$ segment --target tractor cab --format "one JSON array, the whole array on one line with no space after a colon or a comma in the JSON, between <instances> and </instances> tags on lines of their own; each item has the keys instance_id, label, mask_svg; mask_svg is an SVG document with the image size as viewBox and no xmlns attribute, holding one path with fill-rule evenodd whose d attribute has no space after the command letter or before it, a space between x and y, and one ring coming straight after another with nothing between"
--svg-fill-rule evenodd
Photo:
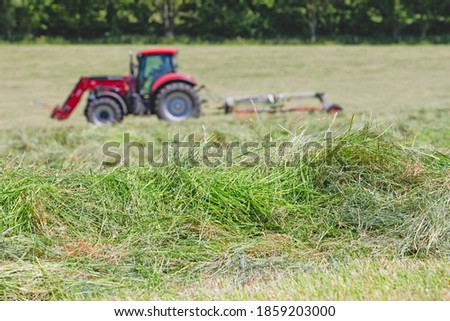
<instances>
[{"instance_id":1,"label":"tractor cab","mask_svg":"<svg viewBox=\"0 0 450 321\"><path fill-rule=\"evenodd\" d=\"M167 48L161 48L157 49L151 49L140 51L137 56L138 62L138 72L136 86L137 91L143 98L148 98L151 92L151 88L155 81L167 74L176 73L176 68L175 57L177 53L177 49Z\"/></svg>"}]
</instances>

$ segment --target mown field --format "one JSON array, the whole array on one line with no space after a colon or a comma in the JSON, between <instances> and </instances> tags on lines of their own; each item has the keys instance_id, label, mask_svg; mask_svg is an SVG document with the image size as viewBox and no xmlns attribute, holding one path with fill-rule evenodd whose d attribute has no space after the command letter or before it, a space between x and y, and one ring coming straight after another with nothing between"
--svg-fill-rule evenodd
<instances>
[{"instance_id":1,"label":"mown field","mask_svg":"<svg viewBox=\"0 0 450 321\"><path fill-rule=\"evenodd\" d=\"M133 46L0 46L0 74L4 77L0 87L0 300L193 300L272 300L388 300L450 300L450 49L446 46L180 46L179 64L182 72L192 74L210 90L202 93L207 100L202 117L181 123L163 123L152 117L128 117L119 125L103 127L88 125L83 117L84 103L64 123L50 120L48 111L33 105L33 99L61 105L81 75L126 74L128 67L127 51L141 49ZM292 150L273 165L241 163L248 156L236 151L231 166L192 166L192 159L201 160L201 155L183 155L180 162L161 167L138 166L135 149L130 167L101 165L107 159L101 148L108 141L123 142L123 133L129 133L133 141L160 144L178 134L183 138L193 133L200 144L214 143L226 150L232 142L261 142L268 133L276 143L292 142ZM320 113L264 115L241 118L222 114L215 108L225 95L300 91L323 90L346 110L335 117ZM309 142L327 146L326 131L333 133L331 147L311 149L308 158L286 166Z\"/></svg>"}]
</instances>

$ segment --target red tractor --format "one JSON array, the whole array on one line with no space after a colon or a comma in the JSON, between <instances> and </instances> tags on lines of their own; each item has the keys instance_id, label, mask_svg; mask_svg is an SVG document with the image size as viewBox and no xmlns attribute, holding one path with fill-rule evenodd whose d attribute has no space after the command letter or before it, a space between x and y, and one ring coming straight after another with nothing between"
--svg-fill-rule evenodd
<instances>
[{"instance_id":1,"label":"red tractor","mask_svg":"<svg viewBox=\"0 0 450 321\"><path fill-rule=\"evenodd\" d=\"M55 107L51 117L60 120L67 119L76 107L85 91L89 89L89 94L85 114L88 121L98 125L102 125L121 122L126 115L146 115L155 114L161 119L168 121L181 121L193 117L200 117L201 103L198 92L195 88L196 82L194 78L188 75L177 73L177 67L175 59L178 50L170 48L161 48L140 51L137 55L138 65L138 73L135 77L136 64L130 54L130 74L126 76L104 76L82 77L62 107Z\"/></svg>"}]
</instances>

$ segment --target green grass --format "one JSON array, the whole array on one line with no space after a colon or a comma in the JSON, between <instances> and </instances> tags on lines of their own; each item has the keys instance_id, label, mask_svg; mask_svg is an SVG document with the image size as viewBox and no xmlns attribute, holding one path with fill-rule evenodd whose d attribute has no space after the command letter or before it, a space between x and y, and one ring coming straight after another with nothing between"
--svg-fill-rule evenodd
<instances>
[{"instance_id":1,"label":"green grass","mask_svg":"<svg viewBox=\"0 0 450 321\"><path fill-rule=\"evenodd\" d=\"M384 300L389 299L448 300L450 287L450 206L449 107L449 52L446 46L345 47L337 46L183 46L179 59L182 71L192 73L216 95L292 91L316 89L325 91L346 109L335 119L323 114L264 115L243 119L219 114L214 107L220 102L211 98L201 119L174 124L160 122L153 118L128 117L121 125L98 128L86 124L81 105L69 121L59 122L48 119L47 112L31 105L33 97L50 102L62 102L80 74L126 74L126 46L2 46L0 50L0 69L7 79L2 86L0 148L0 299L5 300L204 299ZM283 160L292 160L293 153L310 141L324 143L325 132L329 127L333 133L333 158L323 149L314 150L309 161L290 167L279 161L274 167L261 163L253 167L237 166L242 155L237 152L234 167L190 166L190 159L184 154L181 166L137 167L135 150L131 167L102 167L102 144L112 140L121 142L126 131L134 141L168 141L178 132L182 138L193 132L199 142L215 141L225 147L233 141L260 140L268 132L276 142L292 141L295 149Z\"/></svg>"}]
</instances>

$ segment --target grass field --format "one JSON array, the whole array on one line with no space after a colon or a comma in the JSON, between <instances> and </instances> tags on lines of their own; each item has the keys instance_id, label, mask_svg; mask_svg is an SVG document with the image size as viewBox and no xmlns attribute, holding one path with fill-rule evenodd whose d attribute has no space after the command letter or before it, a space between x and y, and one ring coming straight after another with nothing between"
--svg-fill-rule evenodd
<instances>
[{"instance_id":1,"label":"grass field","mask_svg":"<svg viewBox=\"0 0 450 321\"><path fill-rule=\"evenodd\" d=\"M163 123L152 117L127 117L121 125L102 127L88 126L83 115L83 102L68 121L60 122L49 119L49 112L32 104L33 99L61 105L81 75L127 74L127 51L141 49L133 46L0 46L0 71L4 78L0 86L0 300L145 300L150 299L247 300L251 299L318 300L450 300L450 49L446 46L180 46L179 64L182 72L190 73L209 88L203 117L182 123ZM309 161L286 167L285 160L292 160L293 153L273 166L261 162L254 166L241 166L239 162L247 156L237 153L233 166L190 166L191 156L183 155L180 164L163 167L137 166L136 157L130 167L104 167L103 143L122 140L125 132L138 143L170 141L175 133L186 138L191 132L202 145L213 141L226 148L233 141L260 141L268 132L276 143L293 142L294 153L311 141L326 144L325 131L331 131L334 139L332 150L313 149ZM242 119L222 114L215 108L225 95L289 92L306 90L324 91L346 110L335 118L325 114L295 114L261 115Z\"/></svg>"}]
</instances>

